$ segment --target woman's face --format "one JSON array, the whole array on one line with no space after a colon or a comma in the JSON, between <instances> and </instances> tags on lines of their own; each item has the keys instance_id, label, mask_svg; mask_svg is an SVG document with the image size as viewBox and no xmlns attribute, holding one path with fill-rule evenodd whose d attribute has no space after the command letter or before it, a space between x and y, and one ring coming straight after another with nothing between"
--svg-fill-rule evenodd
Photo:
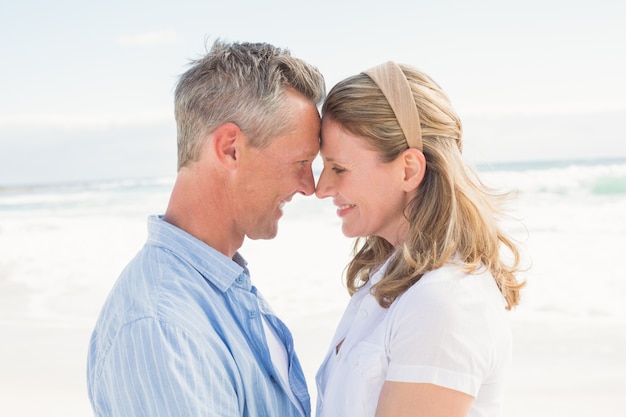
<instances>
[{"instance_id":1,"label":"woman's face","mask_svg":"<svg viewBox=\"0 0 626 417\"><path fill-rule=\"evenodd\" d=\"M351 134L331 119L324 118L321 131L322 143L320 152L324 163L324 167L316 188L316 197L321 198L332 197L337 209L337 214L342 220L342 232L348 237L357 237L380 236L395 246L405 240L409 225L403 213L410 197L403 189L405 171L402 157L387 163L381 161L378 153L369 147L365 138Z\"/></svg>"}]
</instances>

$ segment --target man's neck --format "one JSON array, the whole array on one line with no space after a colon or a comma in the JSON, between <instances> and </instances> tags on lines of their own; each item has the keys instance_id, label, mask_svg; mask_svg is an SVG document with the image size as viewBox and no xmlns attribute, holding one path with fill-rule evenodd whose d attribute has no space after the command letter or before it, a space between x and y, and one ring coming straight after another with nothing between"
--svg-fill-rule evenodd
<instances>
[{"instance_id":1,"label":"man's neck","mask_svg":"<svg viewBox=\"0 0 626 417\"><path fill-rule=\"evenodd\" d=\"M165 221L181 229L232 259L235 253L243 245L244 235L236 233L235 223L229 197L223 184L214 177L206 176L200 176L193 172L182 168L178 175L164 217Z\"/></svg>"}]
</instances>

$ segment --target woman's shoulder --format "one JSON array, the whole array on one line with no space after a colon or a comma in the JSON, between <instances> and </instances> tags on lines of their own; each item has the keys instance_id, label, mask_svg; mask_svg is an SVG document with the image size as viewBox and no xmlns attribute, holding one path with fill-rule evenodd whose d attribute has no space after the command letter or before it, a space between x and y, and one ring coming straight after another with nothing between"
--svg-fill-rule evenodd
<instances>
[{"instance_id":1,"label":"woman's shoulder","mask_svg":"<svg viewBox=\"0 0 626 417\"><path fill-rule=\"evenodd\" d=\"M486 269L468 272L460 264L449 264L425 274L403 294L395 300L392 306L396 309L415 311L421 309L427 309L432 312L437 310L456 311L470 311L495 305L504 309L505 301L491 273Z\"/></svg>"}]
</instances>

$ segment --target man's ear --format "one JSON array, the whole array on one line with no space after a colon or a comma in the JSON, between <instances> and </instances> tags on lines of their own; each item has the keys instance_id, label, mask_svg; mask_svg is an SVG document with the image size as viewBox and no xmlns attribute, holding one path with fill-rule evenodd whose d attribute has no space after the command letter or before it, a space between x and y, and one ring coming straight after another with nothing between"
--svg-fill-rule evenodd
<instances>
[{"instance_id":1,"label":"man's ear","mask_svg":"<svg viewBox=\"0 0 626 417\"><path fill-rule=\"evenodd\" d=\"M409 148L401 154L404 170L404 176L403 187L404 191L408 192L415 191L421 183L424 177L426 170L426 161L422 152L414 148Z\"/></svg>"},{"instance_id":2,"label":"man's ear","mask_svg":"<svg viewBox=\"0 0 626 417\"><path fill-rule=\"evenodd\" d=\"M212 134L212 139L211 143L212 151L217 161L227 168L232 169L237 166L239 156L239 148L243 134L238 126L233 123L226 123L217 127Z\"/></svg>"}]
</instances>

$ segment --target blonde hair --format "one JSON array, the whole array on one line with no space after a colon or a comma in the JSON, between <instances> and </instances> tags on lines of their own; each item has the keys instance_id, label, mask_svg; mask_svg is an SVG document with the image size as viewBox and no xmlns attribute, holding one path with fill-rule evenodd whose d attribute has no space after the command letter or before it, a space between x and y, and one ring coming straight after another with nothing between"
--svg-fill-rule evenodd
<instances>
[{"instance_id":1,"label":"blonde hair","mask_svg":"<svg viewBox=\"0 0 626 417\"><path fill-rule=\"evenodd\" d=\"M314 67L304 61L292 56L289 51L266 43L226 43L218 39L207 54L200 59L191 62L191 68L180 77L175 90L175 113L177 125L178 159L178 169L198 159L201 146L205 137L220 125L229 122L236 123L244 133L253 147L263 147L268 145L272 138L291 128L292 118L284 116L290 112L285 106L286 89L291 88L316 104L320 103L325 93L325 82L321 73Z\"/></svg>"},{"instance_id":2,"label":"blonde hair","mask_svg":"<svg viewBox=\"0 0 626 417\"><path fill-rule=\"evenodd\" d=\"M408 237L401 247L395 248L383 238L374 236L357 239L354 248L354 256L347 268L346 277L348 290L351 295L368 282L370 273L382 265L386 259L393 255L384 277L372 290L380 305L386 308L399 296L414 284L426 273L441 267L450 262L462 263L465 272L472 273L486 268L491 272L510 309L519 303L520 290L524 283L518 282L515 275L519 268L520 256L515 244L499 227L498 220L502 215L501 204L506 195L497 194L488 189L462 157L462 126L447 97L440 87L425 74L410 66L400 65L408 81L421 119L423 150L426 161L425 176L405 211L410 226ZM359 74L341 81L331 89L322 108L323 117L332 119L352 134L363 137L372 148L377 151L383 162L390 162L408 148L407 142L390 106L380 89L366 74ZM508 251L508 256L503 256L502 251Z\"/></svg>"}]
</instances>

